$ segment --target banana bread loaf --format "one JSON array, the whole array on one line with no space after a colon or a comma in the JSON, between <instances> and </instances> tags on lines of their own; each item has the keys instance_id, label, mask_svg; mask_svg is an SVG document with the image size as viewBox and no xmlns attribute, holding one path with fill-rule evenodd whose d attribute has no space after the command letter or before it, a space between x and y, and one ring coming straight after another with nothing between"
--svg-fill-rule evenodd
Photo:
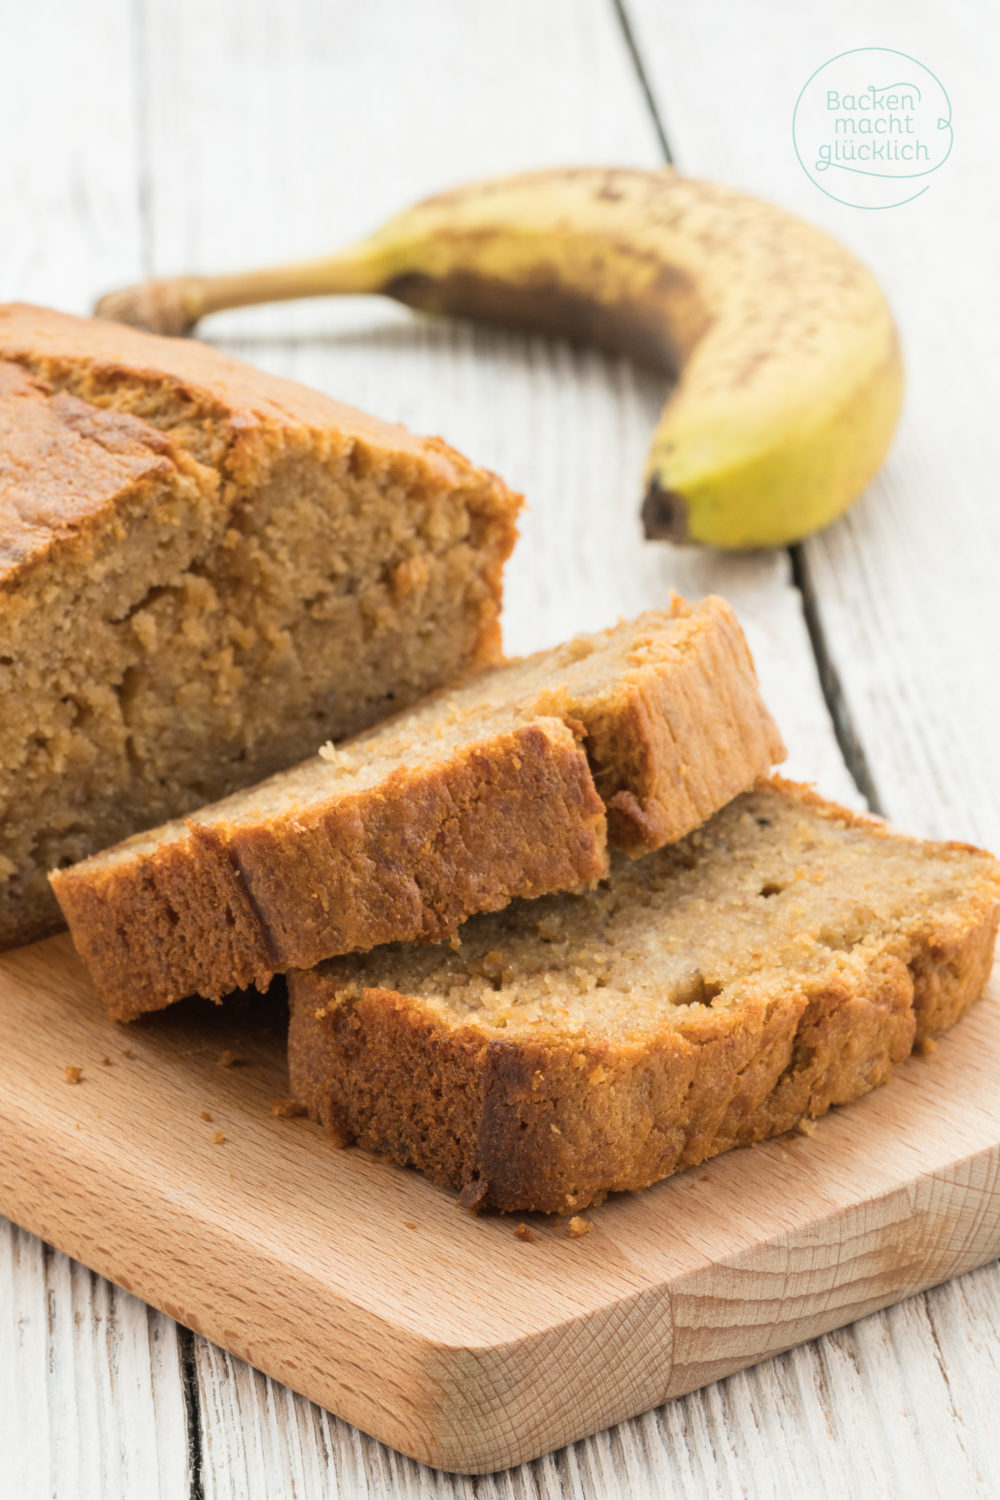
<instances>
[{"instance_id":1,"label":"banana bread loaf","mask_svg":"<svg viewBox=\"0 0 1000 1500\"><path fill-rule=\"evenodd\" d=\"M807 789L775 779L740 797L686 839L636 862L616 859L610 878L586 894L550 896L467 922L458 948L395 945L291 975L290 1071L294 1094L343 1143L354 1141L385 1159L420 1168L438 1184L464 1190L464 1200L508 1210L575 1211L620 1189L637 1189L724 1150L777 1134L882 1084L912 1047L951 1026L980 992L989 973L1000 905L1000 866L989 855L963 845L921 843L817 798Z\"/></svg>"},{"instance_id":2,"label":"banana bread loaf","mask_svg":"<svg viewBox=\"0 0 1000 1500\"><path fill-rule=\"evenodd\" d=\"M204 346L23 306L0 307L0 906L0 948L37 936L59 924L47 872L293 764L325 739L354 734L469 668L498 659L501 569L513 543L519 498L436 440L420 440L287 381L267 376Z\"/></svg>"},{"instance_id":3,"label":"banana bread loaf","mask_svg":"<svg viewBox=\"0 0 1000 1500\"><path fill-rule=\"evenodd\" d=\"M783 746L759 694L750 654L729 605L712 597L693 609L677 598L670 608L476 675L386 724L266 782L52 875L55 892L96 987L113 1015L125 1020L195 991L214 998L253 982L265 988L273 973L397 939L441 939L473 912L496 910L511 900L593 882L606 871L605 801L612 842L636 853L687 833L781 758Z\"/></svg>"}]
</instances>

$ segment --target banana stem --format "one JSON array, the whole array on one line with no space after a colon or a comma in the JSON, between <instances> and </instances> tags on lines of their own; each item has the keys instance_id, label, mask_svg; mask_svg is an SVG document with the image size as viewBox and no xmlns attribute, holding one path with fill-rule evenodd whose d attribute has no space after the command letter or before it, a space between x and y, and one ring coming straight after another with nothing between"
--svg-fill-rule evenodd
<instances>
[{"instance_id":1,"label":"banana stem","mask_svg":"<svg viewBox=\"0 0 1000 1500\"><path fill-rule=\"evenodd\" d=\"M213 312L268 302L319 296L352 295L377 292L389 274L384 258L369 240L332 256L282 266L263 268L247 272L206 276L189 275L148 281L104 295L94 309L98 316L138 326L156 333L181 334L189 332L201 318Z\"/></svg>"}]
</instances>

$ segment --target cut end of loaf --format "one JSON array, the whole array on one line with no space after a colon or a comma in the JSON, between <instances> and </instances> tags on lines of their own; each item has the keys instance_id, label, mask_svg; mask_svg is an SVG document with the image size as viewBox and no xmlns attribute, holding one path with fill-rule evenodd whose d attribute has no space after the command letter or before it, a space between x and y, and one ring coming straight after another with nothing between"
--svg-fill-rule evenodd
<instances>
[{"instance_id":1,"label":"cut end of loaf","mask_svg":"<svg viewBox=\"0 0 1000 1500\"><path fill-rule=\"evenodd\" d=\"M156 339L115 326L26 307L0 308L0 364L11 376L0 385L0 440L13 461L0 503L0 690L11 709L0 728L0 809L8 829L0 864L0 947L27 941L59 925L46 873L289 766L324 741L356 733L461 673L498 658L502 568L514 542L519 497L435 440L425 441L201 346Z\"/></svg>"}]
</instances>

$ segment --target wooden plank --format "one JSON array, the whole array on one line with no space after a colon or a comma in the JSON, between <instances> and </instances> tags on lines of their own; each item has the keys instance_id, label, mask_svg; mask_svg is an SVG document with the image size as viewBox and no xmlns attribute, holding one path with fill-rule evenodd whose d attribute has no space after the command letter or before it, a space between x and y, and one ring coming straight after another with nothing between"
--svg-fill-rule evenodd
<instances>
[{"instance_id":1,"label":"wooden plank","mask_svg":"<svg viewBox=\"0 0 1000 1500\"><path fill-rule=\"evenodd\" d=\"M965 7L944 30L929 11L898 0L882 0L877 40L914 57L936 73L950 94L955 114L956 149L920 199L901 208L870 213L830 200L806 177L794 155L790 121L798 92L820 64L872 36L870 5L854 0L818 11L772 3L749 8L728 0L710 0L695 8L646 0L624 0L654 96L682 170L730 182L775 200L824 226L854 248L882 280L898 318L910 381L903 421L888 463L854 511L805 546L819 625L885 810L914 831L1000 845L1000 778L996 773L1000 715L995 695L982 689L993 677L1000 644L1000 512L991 499L1000 458L1000 430L993 413L995 330L1000 322L1000 227L984 185L993 173L990 134L977 127L991 86L987 59L996 56L1000 29L995 11L984 4Z\"/></svg>"},{"instance_id":2,"label":"wooden plank","mask_svg":"<svg viewBox=\"0 0 1000 1500\"><path fill-rule=\"evenodd\" d=\"M531 1215L534 1243L515 1239L516 1219L462 1215L446 1192L357 1151L336 1151L310 1121L275 1117L270 1102L287 1091L283 1019L265 996L217 1007L193 1001L123 1030L103 1017L67 936L0 957L0 1022L19 1047L2 1065L0 1119L9 1151L0 1165L0 1207L40 1235L204 1335L407 1454L441 1468L477 1472L527 1460L983 1263L1000 1251L1000 1126L994 1082L1000 1063L1000 985L926 1058L905 1063L891 1085L819 1122L813 1137L791 1136L722 1157L635 1196L621 1195L589 1213L593 1232L574 1241L564 1221ZM264 1403L256 1422L246 1420L249 1392L236 1401L218 1385L219 1357L206 1351L199 1370L204 1408L250 1460L272 1447L290 1398L251 1380ZM316 1460L313 1434L293 1423L279 1466L303 1478ZM84 1072L75 1086L63 1075L66 1061ZM77 1462L93 1473L85 1445Z\"/></svg>"},{"instance_id":3,"label":"wooden plank","mask_svg":"<svg viewBox=\"0 0 1000 1500\"><path fill-rule=\"evenodd\" d=\"M189 1475L184 1390L175 1324L14 1227L0 1221L0 1320L3 1330L0 1364L0 1447L5 1465L0 1489L20 1497L75 1495L84 1500L141 1495L176 1498L187 1493ZM28 7L5 0L0 5L0 34L16 43L0 97L0 200L5 206L0 262L5 295L86 312L96 288L142 274L137 95L132 60L136 42L132 9L126 0L97 0L85 7Z\"/></svg>"},{"instance_id":4,"label":"wooden plank","mask_svg":"<svg viewBox=\"0 0 1000 1500\"><path fill-rule=\"evenodd\" d=\"M44 303L75 312L89 312L96 289L143 273L142 228L139 210L140 154L137 83L132 64L136 41L132 10L126 0L97 0L86 8L63 6L56 20L50 8L0 0L0 27L5 38L16 41L0 102L0 200L5 204L0 256L5 297Z\"/></svg>"},{"instance_id":5,"label":"wooden plank","mask_svg":"<svg viewBox=\"0 0 1000 1500\"><path fill-rule=\"evenodd\" d=\"M185 1407L175 1323L11 1224L0 1224L0 1310L4 1356L0 1363L0 1413L4 1426L4 1490L15 1497L75 1495L84 1500L124 1500L137 1495L174 1500L188 1491L190 1478Z\"/></svg>"}]
</instances>

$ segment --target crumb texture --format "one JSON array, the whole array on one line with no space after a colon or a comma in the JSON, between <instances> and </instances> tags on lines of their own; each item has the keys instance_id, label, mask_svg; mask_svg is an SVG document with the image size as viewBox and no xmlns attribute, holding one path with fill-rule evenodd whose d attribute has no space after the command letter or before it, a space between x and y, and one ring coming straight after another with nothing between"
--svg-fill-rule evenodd
<instances>
[{"instance_id":1,"label":"crumb texture","mask_svg":"<svg viewBox=\"0 0 1000 1500\"><path fill-rule=\"evenodd\" d=\"M639 1188L724 1150L788 1130L883 1083L909 1053L952 1025L986 984L1000 909L1000 877L996 860L970 847L908 840L777 778L740 797L686 839L638 861L616 858L610 877L588 893L548 897L467 922L458 948L386 948L291 975L291 1088L316 1117L376 1154L409 1165L503 1210L579 1211L614 1190Z\"/></svg>"},{"instance_id":2,"label":"crumb texture","mask_svg":"<svg viewBox=\"0 0 1000 1500\"><path fill-rule=\"evenodd\" d=\"M325 958L398 940L432 941L452 933L472 913L501 909L508 901L591 884L605 873L607 836L633 853L689 831L769 768L783 748L759 694L751 660L729 606L712 597L693 608L682 602L523 660L481 671L351 741L325 745L310 761L52 876L56 894L99 992L113 1014L122 1020L195 992L215 998L249 982L264 986L275 972L309 967ZM627 796L634 813L625 821L613 810Z\"/></svg>"},{"instance_id":3,"label":"crumb texture","mask_svg":"<svg viewBox=\"0 0 1000 1500\"><path fill-rule=\"evenodd\" d=\"M0 689L6 709L0 734L0 947L26 941L59 925L46 873L288 767L323 742L355 734L461 673L497 659L502 566L513 544L519 497L436 440L423 440L196 344L27 307L0 307Z\"/></svg>"}]
</instances>

